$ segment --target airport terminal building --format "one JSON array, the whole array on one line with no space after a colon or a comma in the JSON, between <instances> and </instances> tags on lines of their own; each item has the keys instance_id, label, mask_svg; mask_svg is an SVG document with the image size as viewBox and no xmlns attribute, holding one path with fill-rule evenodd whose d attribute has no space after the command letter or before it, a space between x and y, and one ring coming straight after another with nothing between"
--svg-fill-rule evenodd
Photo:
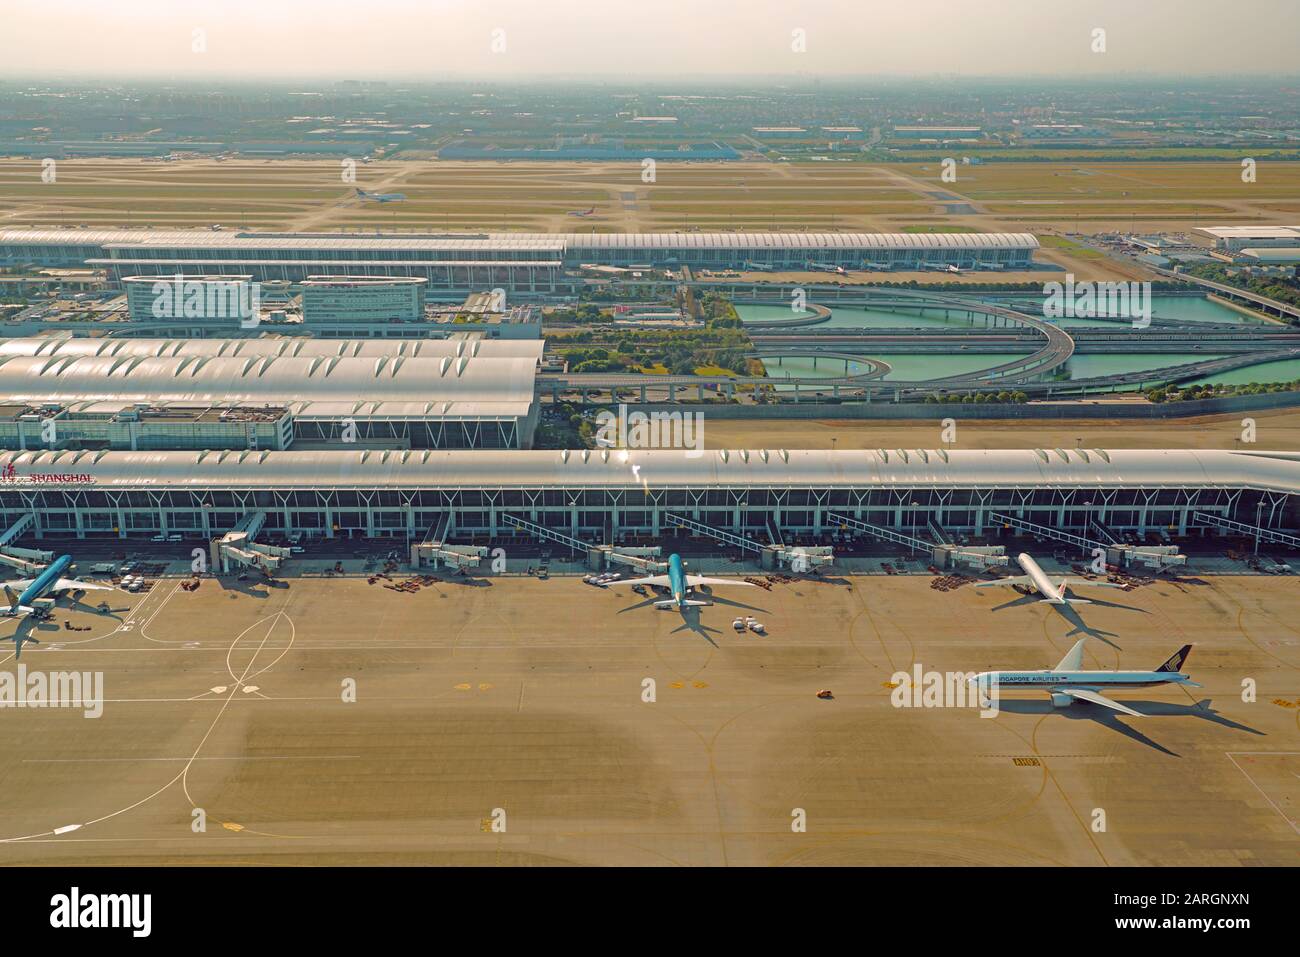
<instances>
[{"instance_id":1,"label":"airport terminal building","mask_svg":"<svg viewBox=\"0 0 1300 957\"><path fill-rule=\"evenodd\" d=\"M502 539L514 534L513 517L605 545L633 535L657 536L672 528L675 515L760 542L772 529L783 535L818 535L839 530L837 515L919 536L933 523L949 532L987 534L999 530L998 513L1064 530L1085 531L1093 520L1117 531L1195 533L1198 512L1281 530L1296 529L1300 488L1300 453L1163 450L1026 450L708 451L454 451L450 450L246 451L33 451L0 453L0 521L33 521L36 536L123 537L166 532L212 537L257 514L267 530L313 536L418 539L437 526L447 539Z\"/></svg>"},{"instance_id":2,"label":"airport terminal building","mask_svg":"<svg viewBox=\"0 0 1300 957\"><path fill-rule=\"evenodd\" d=\"M37 339L12 339L0 343L0 446L16 450L42 448L48 451L131 450L277 450L318 446L414 449L462 448L525 449L531 446L538 416L535 378L542 349L540 340L475 340L363 341L292 339L163 340L157 339Z\"/></svg>"},{"instance_id":3,"label":"airport terminal building","mask_svg":"<svg viewBox=\"0 0 1300 957\"><path fill-rule=\"evenodd\" d=\"M133 276L183 275L249 275L257 282L286 281L295 283L321 276L425 278L430 292L461 293L475 289L503 288L509 292L544 295L572 294L581 282L567 274L583 265L661 268L742 268L748 264L771 270L804 270L812 263L858 269L907 270L954 267L962 269L1014 270L1031 268L1038 240L1030 233L778 233L774 232L397 234L273 233L189 230L0 229L0 263L91 267L105 270L111 284Z\"/></svg>"}]
</instances>

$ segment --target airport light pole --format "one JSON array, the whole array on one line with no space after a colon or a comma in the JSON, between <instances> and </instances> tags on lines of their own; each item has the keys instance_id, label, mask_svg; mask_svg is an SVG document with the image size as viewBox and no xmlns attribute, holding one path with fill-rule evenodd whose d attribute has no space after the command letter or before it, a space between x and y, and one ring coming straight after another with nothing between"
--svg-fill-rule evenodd
<instances>
[{"instance_id":1,"label":"airport light pole","mask_svg":"<svg viewBox=\"0 0 1300 957\"><path fill-rule=\"evenodd\" d=\"M1262 498L1257 504L1257 511L1255 531L1254 555L1258 557L1261 529L1260 525L1263 503Z\"/></svg>"}]
</instances>

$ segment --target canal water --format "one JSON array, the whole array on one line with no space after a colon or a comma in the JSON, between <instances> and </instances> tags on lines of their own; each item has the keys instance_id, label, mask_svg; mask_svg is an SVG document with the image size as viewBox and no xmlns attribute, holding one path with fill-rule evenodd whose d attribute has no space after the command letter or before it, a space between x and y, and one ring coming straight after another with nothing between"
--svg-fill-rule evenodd
<instances>
[{"instance_id":1,"label":"canal water","mask_svg":"<svg viewBox=\"0 0 1300 957\"><path fill-rule=\"evenodd\" d=\"M972 373L1018 358L1015 354L980 353L952 354L905 354L881 353L874 357L889 363L892 368L882 381L918 381ZM1093 354L1072 356L1065 367L1070 379L1081 379L1168 367L1218 357L1211 354ZM774 379L797 377L819 378L838 377L844 374L844 360L824 358L815 361L810 357L787 358L765 359L768 376ZM850 375L868 371L865 363L849 362ZM1273 378L1263 379L1257 375L1239 381L1280 381ZM1292 366L1297 370L1289 378L1300 378L1300 359ZM1262 370L1274 365L1283 366L1289 363L1271 363L1256 367Z\"/></svg>"},{"instance_id":2,"label":"canal water","mask_svg":"<svg viewBox=\"0 0 1300 957\"><path fill-rule=\"evenodd\" d=\"M892 371L883 381L916 381L972 373L1017 358L1015 354L969 353L957 354L920 354L882 353L874 356L892 365ZM1064 368L1071 379L1091 378L1167 367L1219 357L1214 354L1188 352L1184 354L1148 354L1126 353L1073 355ZM944 318L941 313L919 314L833 305L832 319L813 328L899 328L958 329L970 327L965 318ZM1157 316L1188 321L1233 324L1251 323L1250 319L1232 309L1203 297L1152 296L1153 313ZM765 361L769 376L774 378L799 377L822 378L844 375L843 360L820 359L815 367L812 357ZM1212 382L1266 382L1300 378L1300 360L1272 363L1225 373L1203 381ZM790 315L782 306L742 305L736 309L743 320L772 319ZM1124 325L1096 320L1064 320L1065 327L1104 327L1121 330ZM866 365L850 362L850 373L866 371Z\"/></svg>"},{"instance_id":3,"label":"canal water","mask_svg":"<svg viewBox=\"0 0 1300 957\"><path fill-rule=\"evenodd\" d=\"M1221 373L1193 381L1189 384L1238 384L1288 382L1300 379L1300 358L1266 363Z\"/></svg>"},{"instance_id":4,"label":"canal water","mask_svg":"<svg viewBox=\"0 0 1300 957\"><path fill-rule=\"evenodd\" d=\"M817 329L842 328L895 328L962 329L975 325L982 326L982 320L971 324L965 316L944 317L942 312L928 311L922 315L914 311L897 311L830 304L833 315L827 322L811 327ZM1152 313L1157 317L1192 322L1204 322L1224 324L1246 324L1254 322L1235 310L1204 297L1172 296L1152 295ZM737 312L743 320L779 319L791 315L789 308L776 305L737 305ZM1061 324L1066 327L1123 329L1126 324L1094 319L1064 319Z\"/></svg>"}]
</instances>

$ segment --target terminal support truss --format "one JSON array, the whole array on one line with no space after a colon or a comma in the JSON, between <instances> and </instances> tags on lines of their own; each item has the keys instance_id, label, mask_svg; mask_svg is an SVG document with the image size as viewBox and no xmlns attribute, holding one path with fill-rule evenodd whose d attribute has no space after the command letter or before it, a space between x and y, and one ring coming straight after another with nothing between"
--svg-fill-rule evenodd
<instances>
[{"instance_id":1,"label":"terminal support truss","mask_svg":"<svg viewBox=\"0 0 1300 957\"><path fill-rule=\"evenodd\" d=\"M539 538L555 542L565 546L576 552L585 554L590 552L595 546L574 537L528 520L504 513L502 519L519 530L527 532Z\"/></svg>"},{"instance_id":2,"label":"terminal support truss","mask_svg":"<svg viewBox=\"0 0 1300 957\"><path fill-rule=\"evenodd\" d=\"M1090 555L1094 549L1103 547L1101 543L1064 531L1000 513L990 513L990 518L1007 526L1036 535L1074 545Z\"/></svg>"},{"instance_id":3,"label":"terminal support truss","mask_svg":"<svg viewBox=\"0 0 1300 957\"><path fill-rule=\"evenodd\" d=\"M860 531L882 540L906 546L914 551L921 551L932 552L935 546L933 543L883 527L873 525L839 513L828 513L825 518L849 528Z\"/></svg>"},{"instance_id":4,"label":"terminal support truss","mask_svg":"<svg viewBox=\"0 0 1300 957\"><path fill-rule=\"evenodd\" d=\"M1253 537L1258 541L1261 540L1283 545L1300 550L1300 536L1276 530L1255 526L1203 512L1193 512L1193 520L1204 525L1216 526L1222 529Z\"/></svg>"},{"instance_id":5,"label":"terminal support truss","mask_svg":"<svg viewBox=\"0 0 1300 957\"><path fill-rule=\"evenodd\" d=\"M668 523L700 535L712 538L723 543L760 556L760 564L764 567L772 567L773 562L787 565L796 572L806 572L815 567L833 564L832 548L825 546L787 546L782 543L775 525L769 518L769 532L773 540L773 545L765 546L751 540L686 517L669 513L664 516Z\"/></svg>"},{"instance_id":6,"label":"terminal support truss","mask_svg":"<svg viewBox=\"0 0 1300 957\"><path fill-rule=\"evenodd\" d=\"M668 523L717 540L745 551L759 553L763 552L763 546L758 543L726 531L720 530L713 527L685 517L669 513L664 516Z\"/></svg>"}]
</instances>

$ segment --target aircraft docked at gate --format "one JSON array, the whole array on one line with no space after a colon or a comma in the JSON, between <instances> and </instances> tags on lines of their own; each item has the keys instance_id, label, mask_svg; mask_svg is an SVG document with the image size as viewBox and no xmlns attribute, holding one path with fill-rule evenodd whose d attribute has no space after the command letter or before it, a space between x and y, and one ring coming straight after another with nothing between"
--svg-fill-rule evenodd
<instances>
[{"instance_id":1,"label":"aircraft docked at gate","mask_svg":"<svg viewBox=\"0 0 1300 957\"><path fill-rule=\"evenodd\" d=\"M1082 670L1082 658L1087 638L1082 638L1076 643L1055 668L1044 671L992 671L973 675L968 681L982 691L999 690L1010 687L1038 688L1049 692L1054 707L1065 707L1077 701L1085 701L1133 716L1143 716L1140 712L1111 700L1100 693L1101 689L1145 688L1171 684L1202 687L1180 671L1189 656L1192 645L1185 645L1154 671L1096 671Z\"/></svg>"},{"instance_id":2,"label":"aircraft docked at gate","mask_svg":"<svg viewBox=\"0 0 1300 957\"><path fill-rule=\"evenodd\" d=\"M717 586L736 586L753 587L751 583L729 579L713 578L685 573L684 563L678 554L674 553L669 556L667 574L617 582L621 585L648 585L669 590L671 598L653 602L657 608L683 608L709 605L712 602L690 598L692 591L700 585Z\"/></svg>"},{"instance_id":3,"label":"aircraft docked at gate","mask_svg":"<svg viewBox=\"0 0 1300 957\"><path fill-rule=\"evenodd\" d=\"M34 579L23 579L4 583L3 588L8 605L0 607L0 616L26 618L36 611L35 603L40 598L66 591L99 590L113 591L113 586L81 581L74 578L61 577L72 565L72 556L64 554L50 564ZM20 656L22 644L26 641L36 642L20 631L9 637L15 641L15 657Z\"/></svg>"},{"instance_id":4,"label":"aircraft docked at gate","mask_svg":"<svg viewBox=\"0 0 1300 957\"><path fill-rule=\"evenodd\" d=\"M974 584L976 588L1019 585L1032 587L1041 595L1043 601L1056 605L1091 604L1089 600L1065 596L1069 587L1082 587L1123 588L1123 585L1071 576L1062 576L1058 582L1054 582L1034 559L1026 553L1020 553L1015 560L1025 572L1025 575L1005 578Z\"/></svg>"}]
</instances>

